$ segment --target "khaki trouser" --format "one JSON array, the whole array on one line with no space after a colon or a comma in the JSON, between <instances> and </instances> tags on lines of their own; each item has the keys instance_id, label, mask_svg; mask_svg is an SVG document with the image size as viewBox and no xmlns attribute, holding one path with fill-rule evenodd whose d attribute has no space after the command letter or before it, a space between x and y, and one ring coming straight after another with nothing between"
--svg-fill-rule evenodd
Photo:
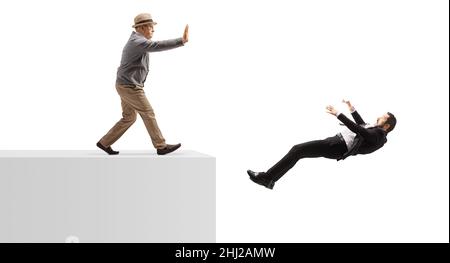
<instances>
[{"instance_id":1,"label":"khaki trouser","mask_svg":"<svg viewBox=\"0 0 450 263\"><path fill-rule=\"evenodd\" d=\"M154 147L158 149L164 148L166 145L164 137L163 137L156 121L154 112L148 100L145 95L143 88L131 85L121 85L117 84L116 87L117 91L121 98L122 113L122 117L109 131L100 141L103 146L108 147L117 141L136 120L137 113L139 113L144 122L145 125L150 136Z\"/></svg>"}]
</instances>

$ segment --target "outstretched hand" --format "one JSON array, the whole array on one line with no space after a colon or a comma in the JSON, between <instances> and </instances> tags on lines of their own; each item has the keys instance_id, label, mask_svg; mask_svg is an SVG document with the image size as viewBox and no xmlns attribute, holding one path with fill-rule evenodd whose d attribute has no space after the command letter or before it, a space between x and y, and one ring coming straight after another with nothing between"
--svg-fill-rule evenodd
<instances>
[{"instance_id":1,"label":"outstretched hand","mask_svg":"<svg viewBox=\"0 0 450 263\"><path fill-rule=\"evenodd\" d=\"M337 115L337 111L333 106L329 105L326 107L327 113L328 113L335 116Z\"/></svg>"},{"instance_id":2,"label":"outstretched hand","mask_svg":"<svg viewBox=\"0 0 450 263\"><path fill-rule=\"evenodd\" d=\"M186 25L185 28L182 39L184 45L186 42L188 42L189 34L188 35L189 25Z\"/></svg>"},{"instance_id":3,"label":"outstretched hand","mask_svg":"<svg viewBox=\"0 0 450 263\"><path fill-rule=\"evenodd\" d=\"M343 99L343 100L341 101L347 105L349 110L352 111L354 111L354 108L350 101L348 100Z\"/></svg>"}]
</instances>

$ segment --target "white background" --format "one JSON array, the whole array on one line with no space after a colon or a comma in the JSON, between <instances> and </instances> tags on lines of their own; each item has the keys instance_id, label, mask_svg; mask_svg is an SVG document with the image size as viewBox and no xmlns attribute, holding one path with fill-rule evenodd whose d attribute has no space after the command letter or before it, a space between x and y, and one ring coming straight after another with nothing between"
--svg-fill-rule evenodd
<instances>
[{"instance_id":1,"label":"white background","mask_svg":"<svg viewBox=\"0 0 450 263\"><path fill-rule=\"evenodd\" d=\"M183 48L151 55L151 70L145 89L164 135L169 143L182 142L182 147L214 155L217 159L217 242L449 242L449 197L448 154L449 69L448 0L410 1L290 1L286 0L258 1L239 0L207 1L164 0L152 1L95 1L17 0L0 2L0 149L96 149L95 144L121 116L120 101L114 87L116 70L119 63L122 49L130 34L134 16L141 12L151 12L157 22L154 40L180 37L186 23L190 25L190 42ZM374 154L349 158L342 162L324 159L303 159L276 184L273 192L250 182L246 169L265 170L277 161L295 144L334 135L340 128L336 119L325 113L325 106L331 103L346 113L342 98L350 99L366 120L371 122L388 110L398 117L398 126L388 137L388 143ZM118 150L145 149L155 154L141 119L113 147Z\"/></svg>"}]
</instances>

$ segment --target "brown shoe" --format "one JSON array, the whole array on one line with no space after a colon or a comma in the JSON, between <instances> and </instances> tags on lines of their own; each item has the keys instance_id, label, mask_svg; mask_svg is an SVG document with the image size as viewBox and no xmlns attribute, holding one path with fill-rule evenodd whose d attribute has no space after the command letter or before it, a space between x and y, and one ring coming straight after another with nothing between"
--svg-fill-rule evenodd
<instances>
[{"instance_id":1,"label":"brown shoe","mask_svg":"<svg viewBox=\"0 0 450 263\"><path fill-rule=\"evenodd\" d=\"M116 155L120 153L118 151L114 151L110 146L108 147L103 146L99 141L97 144L97 148L98 147L110 155Z\"/></svg>"},{"instance_id":2,"label":"brown shoe","mask_svg":"<svg viewBox=\"0 0 450 263\"><path fill-rule=\"evenodd\" d=\"M157 149L157 154L160 155L164 155L172 152L178 149L179 147L180 149L181 144L179 143L174 145L167 144L165 148L159 149Z\"/></svg>"}]
</instances>

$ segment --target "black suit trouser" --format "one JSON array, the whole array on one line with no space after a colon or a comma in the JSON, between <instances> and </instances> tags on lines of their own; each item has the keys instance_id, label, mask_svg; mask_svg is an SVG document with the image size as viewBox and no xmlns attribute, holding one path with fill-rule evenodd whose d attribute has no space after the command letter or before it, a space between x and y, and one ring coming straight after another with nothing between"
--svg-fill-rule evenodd
<instances>
[{"instance_id":1,"label":"black suit trouser","mask_svg":"<svg viewBox=\"0 0 450 263\"><path fill-rule=\"evenodd\" d=\"M304 143L293 146L291 150L277 163L267 171L265 177L270 180L277 181L298 162L301 158L315 158L322 157L332 159L338 159L342 157L347 150L347 146L341 136L337 135L336 136L330 137L323 140L317 140Z\"/></svg>"}]
</instances>

